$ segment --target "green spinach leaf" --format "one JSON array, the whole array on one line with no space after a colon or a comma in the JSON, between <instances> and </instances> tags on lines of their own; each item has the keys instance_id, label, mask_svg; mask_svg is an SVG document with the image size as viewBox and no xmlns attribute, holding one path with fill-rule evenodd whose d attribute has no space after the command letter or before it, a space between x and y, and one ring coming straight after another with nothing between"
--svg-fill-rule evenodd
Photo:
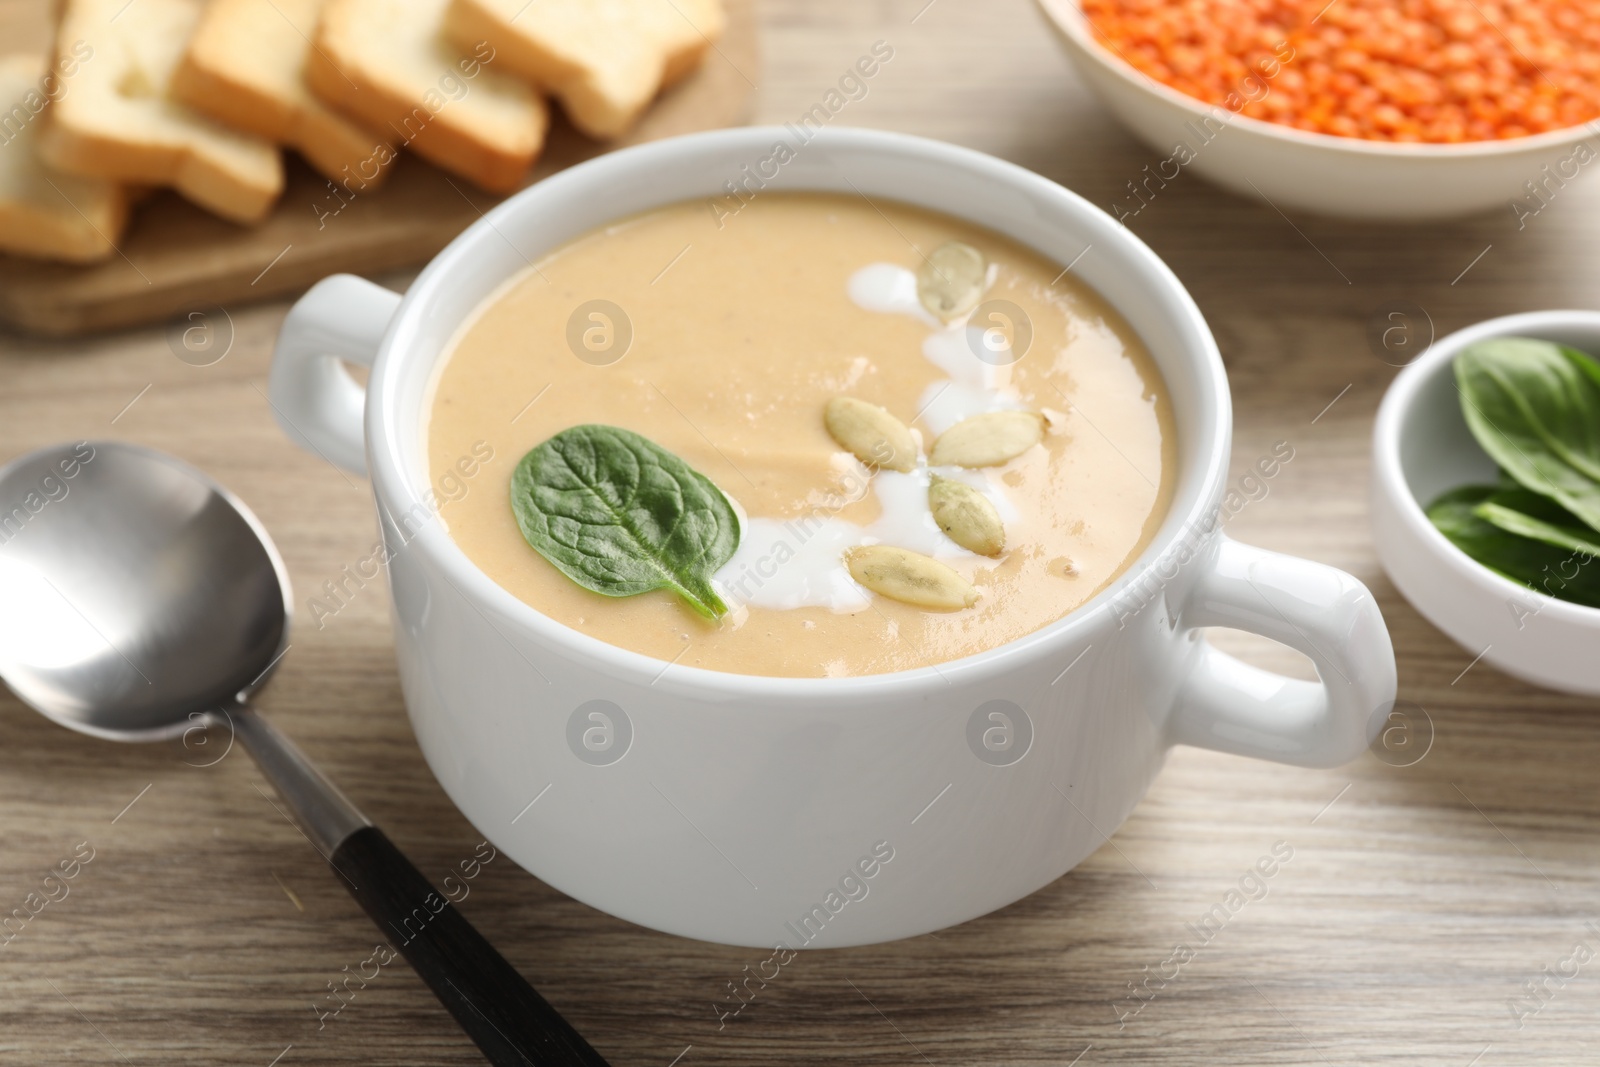
<instances>
[{"instance_id":1,"label":"green spinach leaf","mask_svg":"<svg viewBox=\"0 0 1600 1067\"><path fill-rule=\"evenodd\" d=\"M733 555L742 534L737 512L717 486L674 455L638 434L616 427L589 424L565 429L526 454L512 472L512 510L524 538L538 553L580 586L605 596L624 597L659 589L671 589L701 615L715 620L729 610L711 584L711 575Z\"/></svg>"},{"instance_id":2,"label":"green spinach leaf","mask_svg":"<svg viewBox=\"0 0 1600 1067\"><path fill-rule=\"evenodd\" d=\"M1490 570L1543 594L1594 607L1600 607L1600 560L1583 552L1576 552L1504 530L1477 514L1477 508L1500 491L1494 486L1467 486L1443 494L1429 506L1426 513L1435 526L1464 553Z\"/></svg>"},{"instance_id":3,"label":"green spinach leaf","mask_svg":"<svg viewBox=\"0 0 1600 1067\"><path fill-rule=\"evenodd\" d=\"M1474 509L1476 515L1507 532L1534 539L1556 547L1600 558L1600 534L1588 528L1575 516L1548 498L1519 487L1512 490L1501 489L1488 497Z\"/></svg>"},{"instance_id":4,"label":"green spinach leaf","mask_svg":"<svg viewBox=\"0 0 1600 1067\"><path fill-rule=\"evenodd\" d=\"M1455 357L1454 368L1465 418L1475 438L1496 462L1526 488L1552 498L1592 528L1600 531L1600 368L1584 353L1545 341L1515 337L1490 339L1468 347Z\"/></svg>"}]
</instances>

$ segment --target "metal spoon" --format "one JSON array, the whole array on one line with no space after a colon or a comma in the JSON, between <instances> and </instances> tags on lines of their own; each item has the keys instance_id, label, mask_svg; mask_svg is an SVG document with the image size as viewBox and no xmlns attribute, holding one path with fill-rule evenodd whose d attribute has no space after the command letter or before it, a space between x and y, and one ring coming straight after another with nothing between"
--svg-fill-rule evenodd
<instances>
[{"instance_id":1,"label":"metal spoon","mask_svg":"<svg viewBox=\"0 0 1600 1067\"><path fill-rule=\"evenodd\" d=\"M156 451L117 442L89 442L40 450L0 469L0 675L23 700L61 725L108 740L137 741L179 737L201 721L230 724L312 841L365 909L493 1064L601 1067L606 1063L340 791L282 733L246 706L286 652L292 596L286 569L261 524L241 502L195 468Z\"/></svg>"}]
</instances>

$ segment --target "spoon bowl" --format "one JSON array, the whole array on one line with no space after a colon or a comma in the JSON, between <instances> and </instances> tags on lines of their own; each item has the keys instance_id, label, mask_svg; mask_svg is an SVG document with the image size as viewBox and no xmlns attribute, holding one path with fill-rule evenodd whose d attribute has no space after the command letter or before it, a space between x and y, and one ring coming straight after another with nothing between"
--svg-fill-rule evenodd
<instances>
[{"instance_id":1,"label":"spoon bowl","mask_svg":"<svg viewBox=\"0 0 1600 1067\"><path fill-rule=\"evenodd\" d=\"M0 471L0 603L29 605L29 611L0 615L0 673L22 699L59 724L102 738L139 742L177 736L194 726L195 716L237 705L259 686L286 646L292 599L286 569L259 522L243 503L194 467L139 446L103 441L49 448L18 459Z\"/></svg>"}]
</instances>

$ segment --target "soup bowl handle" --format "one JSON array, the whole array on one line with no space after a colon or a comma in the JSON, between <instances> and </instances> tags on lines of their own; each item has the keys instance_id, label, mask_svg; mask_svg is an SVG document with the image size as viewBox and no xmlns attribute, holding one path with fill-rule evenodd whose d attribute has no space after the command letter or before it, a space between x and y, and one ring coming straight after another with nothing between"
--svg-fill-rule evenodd
<instances>
[{"instance_id":1,"label":"soup bowl handle","mask_svg":"<svg viewBox=\"0 0 1600 1067\"><path fill-rule=\"evenodd\" d=\"M355 276L342 274L328 277L311 288L291 309L281 330L274 353L269 382L269 397L276 417L284 432L303 448L344 469L363 475L367 472L363 435L365 389L344 369L345 362L371 367L401 295Z\"/></svg>"},{"instance_id":2,"label":"soup bowl handle","mask_svg":"<svg viewBox=\"0 0 1600 1067\"><path fill-rule=\"evenodd\" d=\"M1229 627L1266 637L1301 652L1315 664L1319 682L1294 679L1250 666L1204 642L1180 689L1176 707L1168 722L1168 738L1173 742L1303 766L1330 767L1350 761L1369 745L1395 702L1396 670L1390 638L1373 596L1359 580L1335 568L1238 543L1223 536L1211 568L1202 575L1188 597L1179 620L1182 628Z\"/></svg>"}]
</instances>

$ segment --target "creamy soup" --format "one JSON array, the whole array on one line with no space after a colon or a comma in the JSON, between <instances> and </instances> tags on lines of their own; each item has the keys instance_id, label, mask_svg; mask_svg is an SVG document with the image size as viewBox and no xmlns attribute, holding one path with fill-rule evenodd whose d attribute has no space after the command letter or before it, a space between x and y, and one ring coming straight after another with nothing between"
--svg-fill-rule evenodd
<instances>
[{"instance_id":1,"label":"creamy soup","mask_svg":"<svg viewBox=\"0 0 1600 1067\"><path fill-rule=\"evenodd\" d=\"M1169 402L1158 371L1127 323L1067 269L991 232L910 206L853 196L764 193L721 222L702 202L679 204L623 220L557 248L506 284L465 323L437 377L427 430L428 455L447 530L470 559L494 581L546 616L600 640L673 663L741 674L799 677L867 675L933 665L992 648L1051 624L1111 582L1149 542L1169 502L1176 464ZM529 546L512 514L510 476L523 455L562 430L584 423L623 427L659 444L716 483L741 515L742 540L714 581L730 611L712 623L665 590L614 598L578 586ZM873 592L852 577L845 554L875 544L903 547L953 569L977 595L972 607L935 611ZM971 417L994 411L1038 412L1043 438L1000 466L928 468L939 435ZM823 413L840 396L879 406L910 427L919 447L912 470L864 465L831 434ZM973 312L947 322L919 301L917 270L950 241L970 245L986 260L982 301ZM1004 526L1004 549L982 556L949 538L930 513L929 484L935 474L978 491Z\"/></svg>"}]
</instances>

